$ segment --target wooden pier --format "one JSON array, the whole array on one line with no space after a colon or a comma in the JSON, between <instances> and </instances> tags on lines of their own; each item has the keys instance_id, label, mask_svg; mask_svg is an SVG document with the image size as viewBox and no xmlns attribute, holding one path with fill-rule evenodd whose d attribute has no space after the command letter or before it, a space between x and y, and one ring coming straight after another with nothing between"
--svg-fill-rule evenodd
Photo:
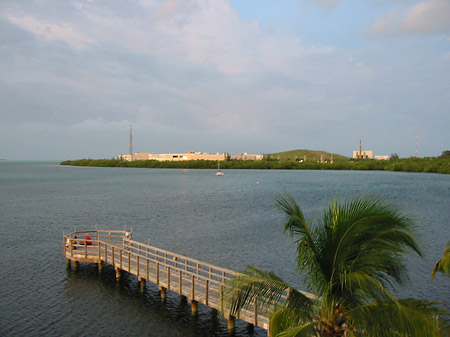
<instances>
[{"instance_id":1,"label":"wooden pier","mask_svg":"<svg viewBox=\"0 0 450 337\"><path fill-rule=\"evenodd\" d=\"M117 280L123 271L136 275L141 287L141 291L145 290L146 280L159 286L161 300L165 301L167 289L188 298L191 303L192 313L196 316L198 309L198 303L202 303L223 313L228 320L228 330L231 334L234 330L235 317L231 316L224 300L224 289L226 281L241 275L234 271L219 267L132 240L132 233L127 231L109 230L91 230L87 231L76 231L69 234L63 235L66 260L68 267L72 261L74 270L78 267L79 262L97 263L100 271L105 263L111 264L115 268ZM251 326L257 326L267 330L269 326L268 312L262 311L255 302L250 310L242 310L238 318L247 322ZM85 239L87 234L91 240Z\"/></svg>"}]
</instances>

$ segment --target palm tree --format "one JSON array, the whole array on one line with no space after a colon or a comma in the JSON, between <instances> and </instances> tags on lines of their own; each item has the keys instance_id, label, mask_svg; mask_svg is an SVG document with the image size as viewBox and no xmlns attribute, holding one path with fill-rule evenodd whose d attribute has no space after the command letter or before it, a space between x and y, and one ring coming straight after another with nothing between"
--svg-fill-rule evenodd
<instances>
[{"instance_id":1,"label":"palm tree","mask_svg":"<svg viewBox=\"0 0 450 337\"><path fill-rule=\"evenodd\" d=\"M287 193L276 198L276 205L286 217L284 232L294 239L297 250L297 270L306 273L304 284L315 296L308 296L288 284L272 273L263 271L256 267L249 267L238 277L229 282L226 292L232 315L238 316L241 309L248 309L257 301L258 305L270 311L269 335L282 337L293 336L370 336L374 337L395 336L442 336L438 324L438 315L444 313L444 309L434 303L413 299L397 300L388 289L397 284L402 284L407 278L403 254L410 251L422 256L421 252L412 234L413 222L409 217L403 215L380 199L369 196L352 200L341 204L336 201L325 211L321 224L312 227L308 224L300 208L291 195Z\"/></svg>"},{"instance_id":2,"label":"palm tree","mask_svg":"<svg viewBox=\"0 0 450 337\"><path fill-rule=\"evenodd\" d=\"M439 271L445 274L450 275L450 241L449 243L448 241L447 246L444 250L444 253L441 259L436 263L432 272L431 277L434 281L435 274Z\"/></svg>"}]
</instances>

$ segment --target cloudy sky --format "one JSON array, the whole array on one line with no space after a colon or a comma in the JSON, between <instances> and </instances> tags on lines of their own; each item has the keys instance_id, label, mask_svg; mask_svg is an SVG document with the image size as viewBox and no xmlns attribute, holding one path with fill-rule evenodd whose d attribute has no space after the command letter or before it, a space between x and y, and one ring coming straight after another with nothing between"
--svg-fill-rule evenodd
<instances>
[{"instance_id":1,"label":"cloudy sky","mask_svg":"<svg viewBox=\"0 0 450 337\"><path fill-rule=\"evenodd\" d=\"M2 0L0 4L0 158L29 160L46 159L111 158L128 151L129 124L134 128L134 151L139 152L180 152L189 151L243 153L268 153L296 149L317 149L349 156L362 139L364 148L378 154L398 153L402 157L415 156L417 136L419 156L435 156L450 148L450 0L442 0L71 0Z\"/></svg>"}]
</instances>

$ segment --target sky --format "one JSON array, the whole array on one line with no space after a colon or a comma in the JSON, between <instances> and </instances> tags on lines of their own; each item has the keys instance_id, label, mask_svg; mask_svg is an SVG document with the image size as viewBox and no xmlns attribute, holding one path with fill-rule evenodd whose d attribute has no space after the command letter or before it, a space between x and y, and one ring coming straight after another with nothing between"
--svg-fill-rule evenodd
<instances>
[{"instance_id":1,"label":"sky","mask_svg":"<svg viewBox=\"0 0 450 337\"><path fill-rule=\"evenodd\" d=\"M132 123L134 151L159 153L196 151L212 153L271 153L297 149L322 150L350 157L362 140L363 150L371 150L377 155L397 154L401 157L416 156L422 157L439 155L450 146L450 0L72 0L2 0L0 4L0 158L11 160L59 160L89 158L112 158L129 152L129 128Z\"/></svg>"}]
</instances>

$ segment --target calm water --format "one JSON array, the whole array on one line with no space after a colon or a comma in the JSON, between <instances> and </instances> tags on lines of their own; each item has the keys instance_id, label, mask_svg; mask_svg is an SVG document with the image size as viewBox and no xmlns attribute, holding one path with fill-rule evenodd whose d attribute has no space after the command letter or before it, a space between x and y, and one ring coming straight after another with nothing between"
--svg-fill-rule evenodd
<instances>
[{"instance_id":1,"label":"calm water","mask_svg":"<svg viewBox=\"0 0 450 337\"><path fill-rule=\"evenodd\" d=\"M157 288L148 283L146 293L141 295L136 277L125 277L117 284L113 268L107 267L99 275L95 265L81 264L78 273L66 269L61 243L63 231L99 228L114 229L133 228L133 239L144 242L149 239L152 245L235 270L243 269L247 265L256 265L275 272L285 280L301 287L301 279L294 271L294 251L287 238L282 236L282 218L273 207L273 199L277 192L289 191L296 199L308 217L316 220L334 197L348 198L370 192L382 196L419 220L417 236L425 254L424 260L414 256L408 260L411 281L396 293L403 297L409 296L450 302L450 281L440 276L432 283L429 276L435 261L441 257L443 249L450 237L450 176L442 175L381 172L263 171L225 171L225 177L216 177L213 170L175 170L61 167L54 163L6 163L0 165L0 336L90 336L226 336L226 321L201 305L198 319L191 318L189 304L171 293L166 304L160 304ZM248 336L245 324L237 323L237 336ZM264 330L255 330L254 336L265 336Z\"/></svg>"}]
</instances>

